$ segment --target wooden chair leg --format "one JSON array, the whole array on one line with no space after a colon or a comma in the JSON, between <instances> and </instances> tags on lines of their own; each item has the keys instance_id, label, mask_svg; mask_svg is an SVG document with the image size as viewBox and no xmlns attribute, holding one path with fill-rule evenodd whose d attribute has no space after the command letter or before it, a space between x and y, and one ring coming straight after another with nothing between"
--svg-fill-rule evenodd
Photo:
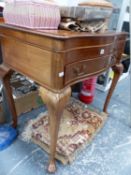
<instances>
[{"instance_id":1,"label":"wooden chair leg","mask_svg":"<svg viewBox=\"0 0 131 175\"><path fill-rule=\"evenodd\" d=\"M55 158L56 147L58 135L60 120L63 113L64 108L71 94L71 87L67 88L61 92L59 93L55 93L48 90L42 87L40 87L39 91L41 96L43 100L47 106L49 114L50 133L50 157L48 169L48 172L53 173L56 171Z\"/></svg>"},{"instance_id":2,"label":"wooden chair leg","mask_svg":"<svg viewBox=\"0 0 131 175\"><path fill-rule=\"evenodd\" d=\"M12 125L15 129L17 126L17 116L14 100L12 94L12 90L10 84L10 79L13 72L11 69L6 66L2 64L1 66L0 64L0 78L2 82L4 89L5 94L6 96L7 102L9 106L10 111L12 116L13 121Z\"/></svg>"},{"instance_id":3,"label":"wooden chair leg","mask_svg":"<svg viewBox=\"0 0 131 175\"><path fill-rule=\"evenodd\" d=\"M103 111L106 112L107 112L107 108L108 106L113 93L119 79L121 74L123 73L123 67L122 63L118 63L120 64L117 64L114 66L112 68L114 72L114 75L111 86L108 93L104 106Z\"/></svg>"}]
</instances>

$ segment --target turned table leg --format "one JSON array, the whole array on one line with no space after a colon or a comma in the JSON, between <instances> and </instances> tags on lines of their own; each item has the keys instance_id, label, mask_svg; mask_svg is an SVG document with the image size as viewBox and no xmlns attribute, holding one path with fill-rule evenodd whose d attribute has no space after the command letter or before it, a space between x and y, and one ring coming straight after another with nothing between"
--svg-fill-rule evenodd
<instances>
[{"instance_id":1,"label":"turned table leg","mask_svg":"<svg viewBox=\"0 0 131 175\"><path fill-rule=\"evenodd\" d=\"M123 67L122 63L118 63L120 64L117 64L114 66L112 68L114 72L114 75L111 86L108 93L104 106L103 111L106 112L107 112L107 108L109 104L110 100L116 86L121 74L123 73Z\"/></svg>"},{"instance_id":2,"label":"turned table leg","mask_svg":"<svg viewBox=\"0 0 131 175\"><path fill-rule=\"evenodd\" d=\"M6 96L7 102L9 106L10 111L12 116L13 122L12 126L15 128L17 127L17 114L16 112L14 100L12 94L12 90L10 84L10 79L13 72L11 69L6 66L2 64L1 66L0 64L0 78L2 82L4 89L5 94Z\"/></svg>"},{"instance_id":3,"label":"turned table leg","mask_svg":"<svg viewBox=\"0 0 131 175\"><path fill-rule=\"evenodd\" d=\"M60 120L63 113L64 108L67 102L68 101L71 94L71 88L69 87L65 89L61 92L57 93L52 92L42 87L40 87L39 91L41 96L43 100L46 104L48 109L49 114L49 118L50 134L50 156L48 170L50 173L54 173L56 171L55 158L56 147L58 135Z\"/></svg>"}]
</instances>

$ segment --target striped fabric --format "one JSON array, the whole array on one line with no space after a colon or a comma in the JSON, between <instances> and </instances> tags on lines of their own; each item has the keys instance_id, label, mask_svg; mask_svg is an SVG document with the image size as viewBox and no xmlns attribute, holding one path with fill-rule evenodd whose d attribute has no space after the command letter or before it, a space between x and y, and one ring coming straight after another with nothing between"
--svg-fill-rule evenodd
<instances>
[{"instance_id":1,"label":"striped fabric","mask_svg":"<svg viewBox=\"0 0 131 175\"><path fill-rule=\"evenodd\" d=\"M33 29L57 29L59 25L60 21L60 11L58 6L50 2L45 1L27 0L22 1L18 0L11 1L13 2L6 3L3 14L4 15L5 23L28 28Z\"/></svg>"}]
</instances>

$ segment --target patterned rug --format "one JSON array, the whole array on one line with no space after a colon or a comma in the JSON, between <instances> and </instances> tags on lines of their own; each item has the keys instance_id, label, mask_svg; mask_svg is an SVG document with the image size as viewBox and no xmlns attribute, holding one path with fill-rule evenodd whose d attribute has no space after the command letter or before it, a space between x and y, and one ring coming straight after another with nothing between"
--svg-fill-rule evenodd
<instances>
[{"instance_id":1,"label":"patterned rug","mask_svg":"<svg viewBox=\"0 0 131 175\"><path fill-rule=\"evenodd\" d=\"M89 109L86 105L78 100L71 98L67 105L66 106L61 120L58 138L56 152L56 159L60 160L63 164L71 163L74 160L78 153L90 143L94 137L102 127L104 124L107 118L107 114L102 112L102 113L97 112L93 109ZM30 120L22 134L23 139L27 141L31 140L32 141L36 144L37 144L41 147L47 152L49 153L49 148L50 142L49 131L48 114L46 111L45 113L41 113L36 119Z\"/></svg>"}]
</instances>

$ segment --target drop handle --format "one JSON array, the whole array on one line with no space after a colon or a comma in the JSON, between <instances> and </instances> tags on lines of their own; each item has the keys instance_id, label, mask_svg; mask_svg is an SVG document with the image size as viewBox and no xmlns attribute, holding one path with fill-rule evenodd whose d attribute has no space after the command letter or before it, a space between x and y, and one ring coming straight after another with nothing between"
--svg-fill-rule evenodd
<instances>
[{"instance_id":1,"label":"drop handle","mask_svg":"<svg viewBox=\"0 0 131 175\"><path fill-rule=\"evenodd\" d=\"M87 65L83 65L80 67L75 67L73 70L73 71L77 76L81 76L85 74L86 66Z\"/></svg>"},{"instance_id":2,"label":"drop handle","mask_svg":"<svg viewBox=\"0 0 131 175\"><path fill-rule=\"evenodd\" d=\"M111 65L114 64L116 61L116 57L117 56L113 55L112 54L110 63Z\"/></svg>"},{"instance_id":3,"label":"drop handle","mask_svg":"<svg viewBox=\"0 0 131 175\"><path fill-rule=\"evenodd\" d=\"M82 70L85 72L87 70L87 66L86 65L82 65Z\"/></svg>"}]
</instances>

